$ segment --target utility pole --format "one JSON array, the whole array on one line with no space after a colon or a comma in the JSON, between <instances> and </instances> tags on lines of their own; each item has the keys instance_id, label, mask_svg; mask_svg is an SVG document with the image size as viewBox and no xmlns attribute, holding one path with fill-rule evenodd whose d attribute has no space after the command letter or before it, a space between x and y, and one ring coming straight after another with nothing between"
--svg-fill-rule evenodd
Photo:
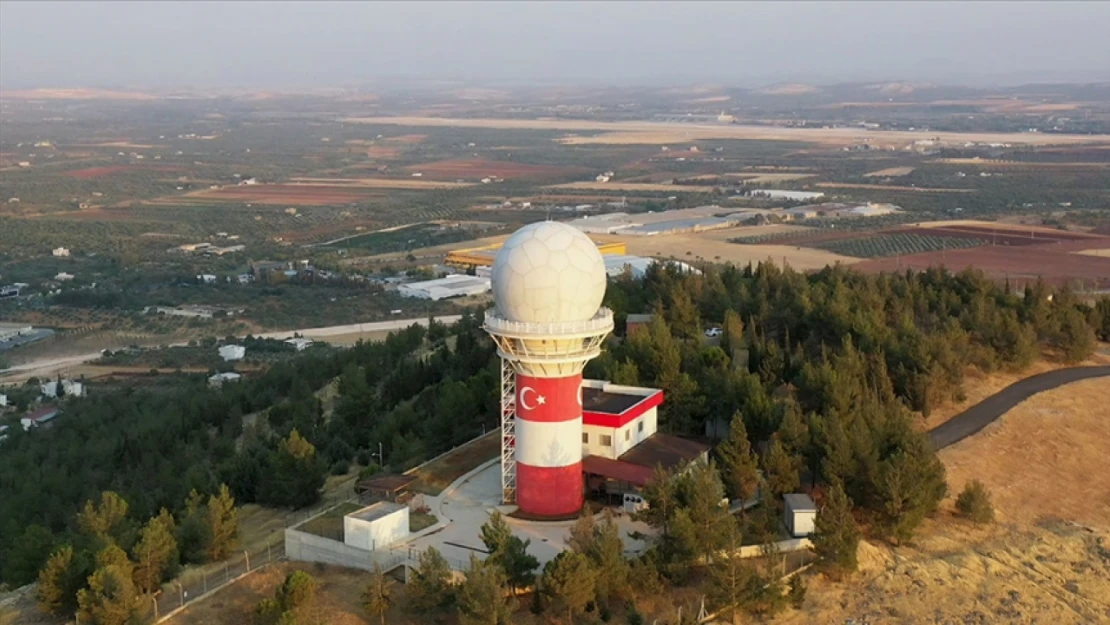
<instances>
[{"instance_id":1,"label":"utility pole","mask_svg":"<svg viewBox=\"0 0 1110 625\"><path fill-rule=\"evenodd\" d=\"M379 441L378 446L378 452L375 454L371 454L372 456L376 455L379 462L379 466L384 468L385 464L384 462L383 449L383 445L381 441Z\"/></svg>"}]
</instances>

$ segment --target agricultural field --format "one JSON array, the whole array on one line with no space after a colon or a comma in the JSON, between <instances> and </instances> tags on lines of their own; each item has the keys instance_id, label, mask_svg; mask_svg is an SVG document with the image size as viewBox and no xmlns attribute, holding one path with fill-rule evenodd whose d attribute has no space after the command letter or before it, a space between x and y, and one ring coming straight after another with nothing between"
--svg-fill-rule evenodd
<instances>
[{"instance_id":1,"label":"agricultural field","mask_svg":"<svg viewBox=\"0 0 1110 625\"><path fill-rule=\"evenodd\" d=\"M389 290L355 288L355 274L410 271L426 276L449 249L495 241L525 222L572 217L562 207L593 204L592 211L640 213L715 205L725 210L775 210L799 203L750 196L755 189L824 190L824 201L893 203L904 209L895 215L865 219L824 219L660 237L608 237L627 243L629 253L704 262L781 262L809 271L837 262L875 271L936 264L981 266L993 274L1107 280L1106 239L1072 236L1071 230L1106 228L1107 168L1110 164L1110 127L1094 108L1072 133L1008 133L1004 114L976 114L976 120L947 119L923 101L895 108L863 96L833 98L860 108L830 106L820 87L792 94L725 92L581 92L578 96L599 106L556 111L547 92L521 88L492 93L450 89L409 95L367 94L164 99L153 95L107 101L95 92L51 91L37 101L5 97L5 131L0 139L0 252L4 282L31 282L34 299L1 307L3 315L69 328L89 320L107 338L75 340L74 344L116 346L114 332L132 333L141 345L203 336L210 326L142 318L135 313L151 303L244 306L246 313L233 321L249 331L370 319L407 304ZM195 275L237 277L255 260L304 261L341 277L330 283L304 278L281 284L197 289ZM958 217L1042 222L1070 230L1039 228L1004 232L1000 221L948 225L925 234L908 225ZM734 108L737 123L685 123L670 115L673 110ZM229 236L246 249L220 257L182 253L175 248L191 242L225 246ZM844 126L863 111L883 126L879 130ZM790 120L801 113L830 127L795 127ZM914 141L940 139L928 152L911 149ZM52 280L62 272L76 276L65 286ZM68 258L50 256L59 245L72 251ZM612 181L598 184L595 175L615 171ZM637 101L641 109L621 110L624 101ZM744 117L751 106L760 108L759 119Z\"/></svg>"},{"instance_id":2,"label":"agricultural field","mask_svg":"<svg viewBox=\"0 0 1110 625\"><path fill-rule=\"evenodd\" d=\"M555 178L581 175L590 171L582 168L549 166L507 161L499 161L481 158L446 160L405 166L404 171L420 174L424 177L438 179L460 179L474 181L482 178L493 177L509 180Z\"/></svg>"},{"instance_id":3,"label":"agricultural field","mask_svg":"<svg viewBox=\"0 0 1110 625\"><path fill-rule=\"evenodd\" d=\"M988 133L958 133L914 131L864 131L852 128L812 128L724 124L716 125L652 122L614 122L579 120L462 118L398 116L394 117L352 117L342 120L348 123L381 125L388 124L410 127L486 128L528 130L555 130L571 132L594 131L601 134L583 136L573 135L559 139L561 143L574 145L597 144L665 144L704 139L748 139L794 141L809 141L825 145L849 145L859 143L866 139L882 147L893 145L900 147L917 140L935 140L951 142L1008 142L1025 145L1094 144L1110 143L1110 135L1091 135Z\"/></svg>"},{"instance_id":4,"label":"agricultural field","mask_svg":"<svg viewBox=\"0 0 1110 625\"><path fill-rule=\"evenodd\" d=\"M587 182L583 181L548 186L546 189L627 192L654 192L677 193L709 193L715 188L709 185L669 184L621 182L610 182L604 183L592 181Z\"/></svg>"},{"instance_id":5,"label":"agricultural field","mask_svg":"<svg viewBox=\"0 0 1110 625\"><path fill-rule=\"evenodd\" d=\"M983 240L970 238L924 235L906 232L893 233L812 243L813 247L856 258L869 258L899 256L920 253L976 247L985 244Z\"/></svg>"}]
</instances>

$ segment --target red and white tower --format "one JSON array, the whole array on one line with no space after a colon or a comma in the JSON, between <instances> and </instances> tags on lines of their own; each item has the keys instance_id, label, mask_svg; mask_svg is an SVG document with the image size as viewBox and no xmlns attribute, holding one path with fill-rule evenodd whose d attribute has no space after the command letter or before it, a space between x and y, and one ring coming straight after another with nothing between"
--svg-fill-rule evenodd
<instances>
[{"instance_id":1,"label":"red and white tower","mask_svg":"<svg viewBox=\"0 0 1110 625\"><path fill-rule=\"evenodd\" d=\"M539 222L520 229L506 241L494 260L491 277L496 307L486 312L484 328L496 342L502 361L502 467L503 503L515 503L523 513L538 516L563 516L577 513L583 504L581 372L588 361L599 354L601 341L613 328L612 312L601 307L606 285L605 264L595 244L582 231L558 222Z\"/></svg>"}]
</instances>

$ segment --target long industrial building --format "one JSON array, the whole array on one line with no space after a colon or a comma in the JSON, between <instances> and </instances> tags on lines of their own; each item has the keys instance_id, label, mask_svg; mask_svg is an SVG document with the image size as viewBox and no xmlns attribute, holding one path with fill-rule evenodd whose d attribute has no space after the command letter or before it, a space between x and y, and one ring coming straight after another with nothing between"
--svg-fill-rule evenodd
<instances>
[{"instance_id":1,"label":"long industrial building","mask_svg":"<svg viewBox=\"0 0 1110 625\"><path fill-rule=\"evenodd\" d=\"M501 247L501 243L483 247L455 250L448 253L445 260L445 264L452 266L464 268L469 267L491 267L494 259ZM626 244L619 242L597 243L598 251L603 255L622 255L626 253Z\"/></svg>"},{"instance_id":2,"label":"long industrial building","mask_svg":"<svg viewBox=\"0 0 1110 625\"><path fill-rule=\"evenodd\" d=\"M569 222L570 225L588 234L614 234L634 236L650 236L696 232L737 226L766 211L729 209L714 205L701 207L632 214L622 212L586 217Z\"/></svg>"},{"instance_id":3,"label":"long industrial building","mask_svg":"<svg viewBox=\"0 0 1110 625\"><path fill-rule=\"evenodd\" d=\"M439 279L401 284L398 288L398 292L401 296L435 300L473 295L479 295L489 291L492 283L488 277L484 277L455 274Z\"/></svg>"}]
</instances>

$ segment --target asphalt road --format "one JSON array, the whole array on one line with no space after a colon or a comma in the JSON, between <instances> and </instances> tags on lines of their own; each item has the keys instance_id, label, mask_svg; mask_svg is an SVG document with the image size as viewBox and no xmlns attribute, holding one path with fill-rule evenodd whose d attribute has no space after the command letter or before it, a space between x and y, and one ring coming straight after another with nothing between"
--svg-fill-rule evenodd
<instances>
[{"instance_id":1,"label":"asphalt road","mask_svg":"<svg viewBox=\"0 0 1110 625\"><path fill-rule=\"evenodd\" d=\"M428 317L423 317L325 327L295 329L257 334L261 338L283 339L292 337L295 333L307 338L321 339L331 336L361 332L387 331L404 329L414 324L427 325ZM93 352L38 360L14 365L0 372L0 378L18 375L23 376L36 375L41 376L50 376L59 371L98 359L102 355L100 350ZM460 319L461 315L442 315L434 318L442 323L452 325ZM169 346L181 346L187 343L179 342ZM124 344L111 349L123 349Z\"/></svg>"},{"instance_id":2,"label":"asphalt road","mask_svg":"<svg viewBox=\"0 0 1110 625\"><path fill-rule=\"evenodd\" d=\"M1069 383L1097 377L1110 376L1110 366L1088 366L1055 370L1035 375L1016 382L952 418L928 433L935 448L940 449L956 443L980 431L1018 404L1033 395Z\"/></svg>"}]
</instances>

